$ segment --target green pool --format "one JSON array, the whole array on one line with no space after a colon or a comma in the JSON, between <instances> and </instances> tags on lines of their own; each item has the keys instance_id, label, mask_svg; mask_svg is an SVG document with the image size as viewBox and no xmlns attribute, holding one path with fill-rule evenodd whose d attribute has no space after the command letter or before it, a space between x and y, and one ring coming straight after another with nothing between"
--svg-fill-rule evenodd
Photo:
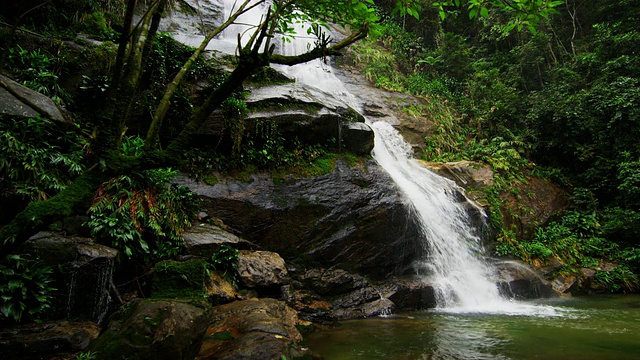
<instances>
[{"instance_id":1,"label":"green pool","mask_svg":"<svg viewBox=\"0 0 640 360\"><path fill-rule=\"evenodd\" d=\"M530 315L513 315L443 312L434 310L399 314L395 316L338 322L329 329L306 335L309 348L327 360L354 359L381 359L390 360L431 359L581 359L640 359L640 295L623 296L594 296L578 298L560 299L532 304L536 310Z\"/></svg>"}]
</instances>

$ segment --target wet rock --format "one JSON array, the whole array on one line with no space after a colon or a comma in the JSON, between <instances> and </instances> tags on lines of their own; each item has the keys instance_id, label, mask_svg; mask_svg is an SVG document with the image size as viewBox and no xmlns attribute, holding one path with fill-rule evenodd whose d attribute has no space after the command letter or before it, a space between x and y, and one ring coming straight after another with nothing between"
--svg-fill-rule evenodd
<instances>
[{"instance_id":1,"label":"wet rock","mask_svg":"<svg viewBox=\"0 0 640 360\"><path fill-rule=\"evenodd\" d=\"M397 278L395 279L389 279L381 289L382 294L387 298L394 303L397 310L414 310L432 308L436 307L436 297L434 287L430 284L416 279L404 278Z\"/></svg>"},{"instance_id":2,"label":"wet rock","mask_svg":"<svg viewBox=\"0 0 640 360\"><path fill-rule=\"evenodd\" d=\"M287 284L289 280L284 260L276 252L262 251L255 251L241 250L238 255L238 276L241 284L249 288L277 286Z\"/></svg>"},{"instance_id":3,"label":"wet rock","mask_svg":"<svg viewBox=\"0 0 640 360\"><path fill-rule=\"evenodd\" d=\"M369 155L373 149L374 145L374 133L370 126L366 124L358 122L348 122L341 125L341 132L342 146L351 152L358 155Z\"/></svg>"},{"instance_id":4,"label":"wet rock","mask_svg":"<svg viewBox=\"0 0 640 360\"><path fill-rule=\"evenodd\" d=\"M554 297L558 296L554 286L550 284L534 271L531 267L524 263L519 261L503 261L495 264L498 270L498 283L499 289L502 295L507 297L521 300L524 299L532 299Z\"/></svg>"},{"instance_id":5,"label":"wet rock","mask_svg":"<svg viewBox=\"0 0 640 360\"><path fill-rule=\"evenodd\" d=\"M246 133L260 133L266 124L273 124L282 137L290 139L296 138L304 144L330 144L332 140L336 140L340 149L360 154L368 154L373 148L373 132L367 125L363 123L364 119L359 113L334 96L317 88L298 84L283 84L285 85L268 86L252 89L251 93L245 102L250 111L243 121ZM197 136L202 139L210 138L217 142L223 136L224 124L224 116L221 110L212 114L199 130Z\"/></svg>"},{"instance_id":6,"label":"wet rock","mask_svg":"<svg viewBox=\"0 0 640 360\"><path fill-rule=\"evenodd\" d=\"M87 322L77 322L61 321L59 322L47 322L4 329L0 330L0 353L3 359L48 359L57 356L62 356L85 351L100 333L100 329L95 323Z\"/></svg>"},{"instance_id":7,"label":"wet rock","mask_svg":"<svg viewBox=\"0 0 640 360\"><path fill-rule=\"evenodd\" d=\"M395 308L395 304L388 299L384 298L377 285L372 285L363 277L357 274L352 274L340 269L311 269L296 277L291 284L297 288L286 287L283 292L283 296L291 306L297 310L303 319L313 321L353 319L390 313Z\"/></svg>"},{"instance_id":8,"label":"wet rock","mask_svg":"<svg viewBox=\"0 0 640 360\"><path fill-rule=\"evenodd\" d=\"M210 318L210 306L205 302L199 303L193 300L188 302L161 300L148 300L135 299L128 303L111 317L105 331L90 348L96 353L98 359L151 359L156 360L193 359L200 349Z\"/></svg>"},{"instance_id":9,"label":"wet rock","mask_svg":"<svg viewBox=\"0 0 640 360\"><path fill-rule=\"evenodd\" d=\"M213 309L213 313L206 337L196 359L238 360L247 359L281 360L283 355L288 359L305 354L295 346L303 338L295 326L299 321L296 312L280 300L268 299L250 299L219 306Z\"/></svg>"},{"instance_id":10,"label":"wet rock","mask_svg":"<svg viewBox=\"0 0 640 360\"><path fill-rule=\"evenodd\" d=\"M225 224L239 231L241 236L265 249L277 252L288 261L298 260L314 262L323 267L335 267L375 279L410 271L414 260L422 256L419 231L411 212L405 207L403 198L386 172L372 161L363 166L352 167L341 161L337 161L333 173L309 178L289 178L285 181L277 184L266 174L254 174L249 183L226 177L213 186L183 178L180 182L201 196L204 211L223 220Z\"/></svg>"},{"instance_id":11,"label":"wet rock","mask_svg":"<svg viewBox=\"0 0 640 360\"><path fill-rule=\"evenodd\" d=\"M111 279L118 251L114 249L95 243L92 239L77 237L67 237L48 232L40 232L24 243L23 251L36 254L48 265L54 269L54 287L58 289L58 295L53 302L54 316L76 320L90 320L101 324L108 309L110 299L109 294Z\"/></svg>"},{"instance_id":12,"label":"wet rock","mask_svg":"<svg viewBox=\"0 0 640 360\"><path fill-rule=\"evenodd\" d=\"M183 235L185 249L188 254L202 256L206 258L210 257L224 245L227 245L240 250L255 249L256 245L229 232L217 226L204 223L200 223L188 228Z\"/></svg>"}]
</instances>

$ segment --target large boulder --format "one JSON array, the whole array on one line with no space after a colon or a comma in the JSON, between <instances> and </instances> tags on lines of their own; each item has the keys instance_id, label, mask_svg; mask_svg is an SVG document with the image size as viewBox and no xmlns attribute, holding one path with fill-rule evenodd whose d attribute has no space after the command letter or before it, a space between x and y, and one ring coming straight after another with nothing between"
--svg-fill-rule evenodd
<instances>
[{"instance_id":1,"label":"large boulder","mask_svg":"<svg viewBox=\"0 0 640 360\"><path fill-rule=\"evenodd\" d=\"M93 322L79 322L59 321L30 324L12 328L0 329L0 353L3 359L49 359L58 356L65 359L64 355L69 355L87 350L88 346L100 335L100 328Z\"/></svg>"},{"instance_id":2,"label":"large boulder","mask_svg":"<svg viewBox=\"0 0 640 360\"><path fill-rule=\"evenodd\" d=\"M91 347L91 351L96 353L98 359L139 359L168 360L193 359L200 349L210 318L210 307L206 302L165 300L149 300L135 299L128 303L111 317L105 331Z\"/></svg>"},{"instance_id":3,"label":"large boulder","mask_svg":"<svg viewBox=\"0 0 640 360\"><path fill-rule=\"evenodd\" d=\"M554 297L558 297L558 293L554 287L537 273L528 265L519 261L502 261L495 264L498 271L498 284L501 294L506 297L520 300L527 299L532 299Z\"/></svg>"},{"instance_id":4,"label":"large boulder","mask_svg":"<svg viewBox=\"0 0 640 360\"><path fill-rule=\"evenodd\" d=\"M267 298L263 299L249 299L215 307L212 316L206 337L196 359L237 360L251 360L255 359L274 360L281 360L283 355L287 358L296 358L304 354L302 350L296 348L296 344L301 341L302 337L296 327L299 321L296 312L281 301Z\"/></svg>"},{"instance_id":5,"label":"large boulder","mask_svg":"<svg viewBox=\"0 0 640 360\"><path fill-rule=\"evenodd\" d=\"M372 284L360 275L350 273L341 269L332 269L316 268L308 270L301 274L296 275L291 286L283 288L283 294L288 304L298 311L301 318L312 321L323 320L343 320L388 314L396 308L395 304L384 296L378 284Z\"/></svg>"},{"instance_id":6,"label":"large boulder","mask_svg":"<svg viewBox=\"0 0 640 360\"><path fill-rule=\"evenodd\" d=\"M337 161L334 171L325 175L308 178L287 178L284 182L276 184L267 174L253 174L250 182L243 182L233 178L225 178L212 186L184 178L180 182L201 196L203 209L209 214L223 220L225 224L239 231L243 237L255 243L263 249L278 252L286 261L314 262L323 267L335 267L374 278L383 278L389 275L410 272L413 261L422 256L419 230L409 208L405 206L403 198L389 176L376 162L370 161L361 166L350 166L342 161Z\"/></svg>"},{"instance_id":7,"label":"large boulder","mask_svg":"<svg viewBox=\"0 0 640 360\"><path fill-rule=\"evenodd\" d=\"M51 232L41 232L28 239L23 246L23 252L36 254L43 262L54 269L54 287L58 289L58 294L55 298L53 305L55 316L75 320L90 320L100 324L103 320L109 307L109 293L112 276L118 251L114 249L96 243L91 239L87 238L62 236Z\"/></svg>"},{"instance_id":8,"label":"large boulder","mask_svg":"<svg viewBox=\"0 0 640 360\"><path fill-rule=\"evenodd\" d=\"M373 131L368 125L364 124L364 118L355 110L333 95L314 87L298 84L286 84L274 86L268 86L252 89L250 96L245 102L250 112L242 121L246 133L257 133L267 128L271 129L275 128L282 137L290 139L297 139L306 144L330 144L333 139L337 141L339 149L365 155L370 153L374 145L374 138ZM211 137L214 142L220 139L226 126L223 112L220 110L212 114L205 124L199 129L198 135L201 139ZM270 128L264 124L272 124Z\"/></svg>"}]
</instances>

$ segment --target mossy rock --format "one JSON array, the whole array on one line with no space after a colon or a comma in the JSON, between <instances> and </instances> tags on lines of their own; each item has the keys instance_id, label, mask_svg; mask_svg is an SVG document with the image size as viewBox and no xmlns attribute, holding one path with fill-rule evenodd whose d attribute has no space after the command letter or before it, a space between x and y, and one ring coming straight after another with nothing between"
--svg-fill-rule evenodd
<instances>
[{"instance_id":1,"label":"mossy rock","mask_svg":"<svg viewBox=\"0 0 640 360\"><path fill-rule=\"evenodd\" d=\"M206 296L206 285L209 281L208 263L203 259L192 259L187 261L181 262L170 260L160 262L155 265L152 283L152 298L174 299L203 298Z\"/></svg>"},{"instance_id":2,"label":"mossy rock","mask_svg":"<svg viewBox=\"0 0 640 360\"><path fill-rule=\"evenodd\" d=\"M92 346L90 350L96 354L97 359L151 359L155 360L170 359L193 359L199 350L210 319L210 307L204 302L190 302L171 300L144 300L136 299L127 304L112 316L105 331Z\"/></svg>"}]
</instances>

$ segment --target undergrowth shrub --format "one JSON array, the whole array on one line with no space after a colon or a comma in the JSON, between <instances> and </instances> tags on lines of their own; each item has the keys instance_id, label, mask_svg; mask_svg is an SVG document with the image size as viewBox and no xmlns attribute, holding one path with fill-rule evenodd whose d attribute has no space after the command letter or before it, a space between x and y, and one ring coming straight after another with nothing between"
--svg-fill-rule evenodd
<instances>
[{"instance_id":1,"label":"undergrowth shrub","mask_svg":"<svg viewBox=\"0 0 640 360\"><path fill-rule=\"evenodd\" d=\"M46 314L51 306L53 294L56 289L52 287L52 269L35 260L28 259L23 255L7 255L0 263L0 323L7 323L37 320Z\"/></svg>"},{"instance_id":2,"label":"undergrowth shrub","mask_svg":"<svg viewBox=\"0 0 640 360\"><path fill-rule=\"evenodd\" d=\"M108 180L100 186L95 195L94 201L89 210L90 219L88 224L93 236L101 242L118 249L128 258L139 262L148 263L175 256L181 248L184 229L190 225L198 209L197 196L185 187L169 183L178 174L177 170L167 168L141 171L119 176ZM124 151L129 154L136 154L145 144L138 139L128 138L124 143Z\"/></svg>"},{"instance_id":3,"label":"undergrowth shrub","mask_svg":"<svg viewBox=\"0 0 640 360\"><path fill-rule=\"evenodd\" d=\"M59 75L61 68L57 58L44 50L38 49L30 51L18 46L13 48L9 49L8 66L18 81L27 87L50 97L59 103L64 101L68 101L70 97L58 83Z\"/></svg>"},{"instance_id":4,"label":"undergrowth shrub","mask_svg":"<svg viewBox=\"0 0 640 360\"><path fill-rule=\"evenodd\" d=\"M30 201L44 200L54 195L65 187L79 174L84 170L83 158L86 152L86 141L72 131L67 132L61 131L51 121L38 117L26 119L3 116L0 120L0 178L4 178L14 188L16 193Z\"/></svg>"}]
</instances>

